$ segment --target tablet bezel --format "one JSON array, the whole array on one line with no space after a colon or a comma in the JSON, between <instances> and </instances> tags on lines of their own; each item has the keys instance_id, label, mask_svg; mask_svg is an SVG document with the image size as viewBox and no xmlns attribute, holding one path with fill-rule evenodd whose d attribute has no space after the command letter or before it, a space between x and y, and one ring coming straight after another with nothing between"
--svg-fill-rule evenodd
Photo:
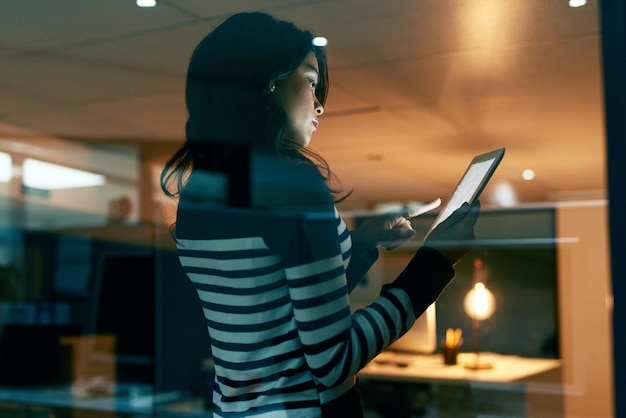
<instances>
[{"instance_id":1,"label":"tablet bezel","mask_svg":"<svg viewBox=\"0 0 626 418\"><path fill-rule=\"evenodd\" d=\"M472 204L477 200L503 158L506 149L503 147L475 156L471 161L446 203L439 212L433 223L429 229L424 239L426 239L433 229L446 219L466 201L461 202L455 207L451 207L456 193L458 193L466 178L475 164L491 161L487 170L473 189L471 196L467 203Z\"/></svg>"}]
</instances>

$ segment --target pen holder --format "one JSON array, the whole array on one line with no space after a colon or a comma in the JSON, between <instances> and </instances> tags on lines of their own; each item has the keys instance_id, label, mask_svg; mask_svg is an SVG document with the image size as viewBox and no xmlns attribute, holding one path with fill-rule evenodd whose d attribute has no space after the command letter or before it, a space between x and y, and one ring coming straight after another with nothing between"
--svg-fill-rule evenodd
<instances>
[{"instance_id":1,"label":"pen holder","mask_svg":"<svg viewBox=\"0 0 626 418\"><path fill-rule=\"evenodd\" d=\"M459 349L458 347L449 347L444 345L442 350L443 350L444 365L455 365L457 364L457 360Z\"/></svg>"}]
</instances>

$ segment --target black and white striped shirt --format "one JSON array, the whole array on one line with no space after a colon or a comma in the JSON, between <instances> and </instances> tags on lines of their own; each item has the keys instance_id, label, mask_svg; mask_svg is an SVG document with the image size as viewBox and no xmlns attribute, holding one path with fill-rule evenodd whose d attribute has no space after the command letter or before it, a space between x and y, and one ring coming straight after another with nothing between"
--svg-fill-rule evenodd
<instances>
[{"instance_id":1,"label":"black and white striped shirt","mask_svg":"<svg viewBox=\"0 0 626 418\"><path fill-rule=\"evenodd\" d=\"M402 335L415 321L414 305L406 291L399 287L388 288L370 305L351 314L349 306L349 265L353 259L350 233L328 196L319 204L287 209L282 207L234 208L183 196L179 204L177 222L177 244L181 265L196 289L205 315L215 364L216 380L213 399L215 417L319 417L322 405L344 394L354 386L356 373L383 349ZM323 184L312 185L312 193L319 191L328 194Z\"/></svg>"}]
</instances>

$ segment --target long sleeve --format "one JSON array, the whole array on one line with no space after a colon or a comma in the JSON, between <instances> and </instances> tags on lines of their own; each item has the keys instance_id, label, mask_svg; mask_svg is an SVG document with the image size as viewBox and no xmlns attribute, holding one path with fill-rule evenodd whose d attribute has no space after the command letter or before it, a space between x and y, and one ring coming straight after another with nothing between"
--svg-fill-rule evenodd
<instances>
[{"instance_id":1,"label":"long sleeve","mask_svg":"<svg viewBox=\"0 0 626 418\"><path fill-rule=\"evenodd\" d=\"M439 296L455 275L454 269L443 255L438 251L434 249L426 247L422 247L416 253L405 269L402 272L393 282L383 287L383 294L391 289L403 289L409 296L416 316L420 316Z\"/></svg>"},{"instance_id":2,"label":"long sleeve","mask_svg":"<svg viewBox=\"0 0 626 418\"><path fill-rule=\"evenodd\" d=\"M377 260L379 256L378 248L372 248L372 249L360 251L352 251L350 257L350 263L346 271L348 293L352 292Z\"/></svg>"}]
</instances>

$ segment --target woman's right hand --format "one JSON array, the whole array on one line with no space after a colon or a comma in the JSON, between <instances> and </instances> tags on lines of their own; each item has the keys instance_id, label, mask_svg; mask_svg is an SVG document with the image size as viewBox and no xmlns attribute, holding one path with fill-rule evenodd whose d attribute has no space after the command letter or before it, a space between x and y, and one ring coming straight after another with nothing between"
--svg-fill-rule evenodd
<instances>
[{"instance_id":1,"label":"woman's right hand","mask_svg":"<svg viewBox=\"0 0 626 418\"><path fill-rule=\"evenodd\" d=\"M424 243L424 246L436 249L444 255L453 266L472 248L472 243L475 239L474 231L474 227L480 212L480 204L478 201L471 205L465 203L444 221L437 226L428 236Z\"/></svg>"}]
</instances>

